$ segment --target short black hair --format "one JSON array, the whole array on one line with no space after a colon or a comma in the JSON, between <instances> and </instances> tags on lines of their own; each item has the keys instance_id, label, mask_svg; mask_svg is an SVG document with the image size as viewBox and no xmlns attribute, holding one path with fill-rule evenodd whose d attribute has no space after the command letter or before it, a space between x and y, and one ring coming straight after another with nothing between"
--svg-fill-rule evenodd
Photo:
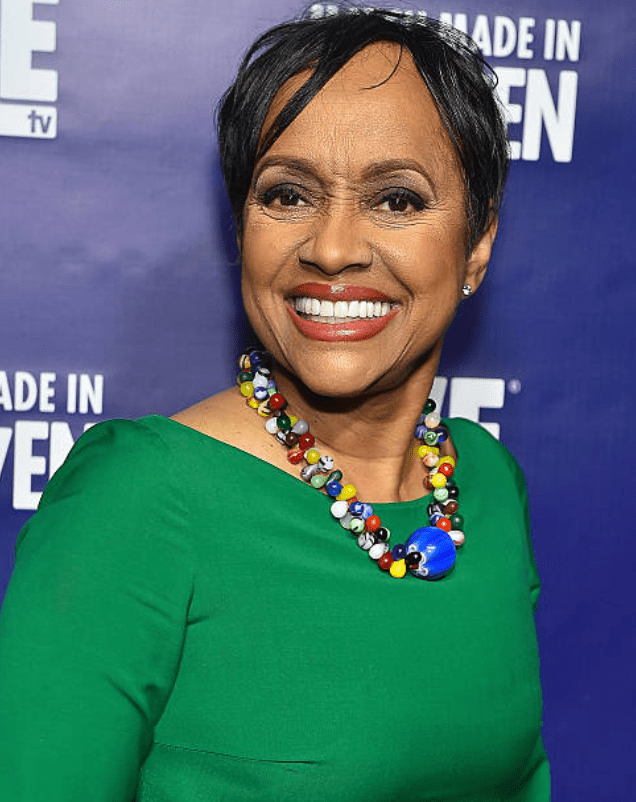
<instances>
[{"instance_id":1,"label":"short black hair","mask_svg":"<svg viewBox=\"0 0 636 802\"><path fill-rule=\"evenodd\" d=\"M459 158L466 186L466 209L469 232L469 250L473 247L489 224L498 214L509 161L505 121L495 92L496 78L470 37L450 26L415 12L342 5L330 6L327 14L321 6L311 8L298 19L275 26L259 37L246 53L234 82L222 98L217 115L222 172L240 236L242 232L243 210L249 191L255 164L319 91L353 56L374 42L393 42L409 52L431 94ZM288 79L310 67L312 73L286 104L267 131L262 131L266 116L274 97Z\"/></svg>"}]
</instances>

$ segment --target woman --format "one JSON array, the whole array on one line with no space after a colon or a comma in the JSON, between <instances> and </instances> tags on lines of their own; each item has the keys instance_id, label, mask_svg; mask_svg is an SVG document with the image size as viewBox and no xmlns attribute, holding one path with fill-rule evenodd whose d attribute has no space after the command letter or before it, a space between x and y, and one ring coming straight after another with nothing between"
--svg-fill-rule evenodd
<instances>
[{"instance_id":1,"label":"woman","mask_svg":"<svg viewBox=\"0 0 636 802\"><path fill-rule=\"evenodd\" d=\"M104 423L85 434L47 488L40 510L23 532L3 614L0 662L0 785L8 802L252 800L549 800L549 775L540 737L540 691L533 617L539 586L528 542L524 480L512 457L480 427L459 419L440 424L428 399L446 330L460 301L478 289L489 261L506 167L504 127L481 61L461 36L424 20L385 11L365 11L291 23L265 34L253 47L221 106L219 121L224 173L236 216L245 306L253 327L272 357L253 350L241 358L239 385L174 416Z\"/></svg>"}]
</instances>

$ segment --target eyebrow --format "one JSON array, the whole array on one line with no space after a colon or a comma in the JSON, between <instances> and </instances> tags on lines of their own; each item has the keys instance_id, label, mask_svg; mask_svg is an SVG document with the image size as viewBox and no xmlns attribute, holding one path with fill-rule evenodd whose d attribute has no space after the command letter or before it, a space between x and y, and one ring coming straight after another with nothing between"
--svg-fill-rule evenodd
<instances>
[{"instance_id":1,"label":"eyebrow","mask_svg":"<svg viewBox=\"0 0 636 802\"><path fill-rule=\"evenodd\" d=\"M417 160L409 158L380 160L367 166L363 172L363 179L377 179L389 174L404 171L416 172L425 178L434 196L436 196L436 185L430 174ZM300 157L270 156L266 154L260 161L255 171L253 180L254 184L265 169L278 166L286 168L298 173L309 175L322 183L319 173L314 162Z\"/></svg>"},{"instance_id":2,"label":"eyebrow","mask_svg":"<svg viewBox=\"0 0 636 802\"><path fill-rule=\"evenodd\" d=\"M378 178L388 174L403 171L409 171L418 173L424 177L428 183L433 193L436 194L435 189L436 185L431 175L417 160L409 158L383 160L372 164L363 173L363 178Z\"/></svg>"}]
</instances>

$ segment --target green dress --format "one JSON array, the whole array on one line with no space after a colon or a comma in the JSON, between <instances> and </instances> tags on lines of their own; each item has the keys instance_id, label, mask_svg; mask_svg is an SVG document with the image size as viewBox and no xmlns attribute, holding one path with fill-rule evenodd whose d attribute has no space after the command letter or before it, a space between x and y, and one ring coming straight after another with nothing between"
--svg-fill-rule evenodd
<instances>
[{"instance_id":1,"label":"green dress","mask_svg":"<svg viewBox=\"0 0 636 802\"><path fill-rule=\"evenodd\" d=\"M138 421L107 421L86 432L46 488L39 510L20 534L15 568L0 618L0 797L3 802L340 802L496 802L548 802L549 768L540 738L541 698L533 608L540 588L527 535L526 495L522 475L510 454L482 428L461 418L448 421L459 456L456 477L466 522L466 543L450 576L436 582L385 575L329 514L329 500L306 484L260 460L169 419L153 416ZM398 542L426 522L427 499L374 506Z\"/></svg>"}]
</instances>

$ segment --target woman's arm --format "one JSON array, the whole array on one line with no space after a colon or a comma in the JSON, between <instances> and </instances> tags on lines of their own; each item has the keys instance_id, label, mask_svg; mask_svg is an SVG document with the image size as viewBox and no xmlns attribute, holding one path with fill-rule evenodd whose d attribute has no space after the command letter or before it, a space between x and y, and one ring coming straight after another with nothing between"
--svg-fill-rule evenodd
<instances>
[{"instance_id":1,"label":"woman's arm","mask_svg":"<svg viewBox=\"0 0 636 802\"><path fill-rule=\"evenodd\" d=\"M153 728L162 712L178 669L193 581L193 562L187 537L187 517L172 456L159 437L142 424L120 421L97 425L79 440L66 463L48 485L39 510L20 535L14 572L0 616L0 784L3 802L125 802L133 799L140 768L151 745Z\"/></svg>"}]
</instances>

